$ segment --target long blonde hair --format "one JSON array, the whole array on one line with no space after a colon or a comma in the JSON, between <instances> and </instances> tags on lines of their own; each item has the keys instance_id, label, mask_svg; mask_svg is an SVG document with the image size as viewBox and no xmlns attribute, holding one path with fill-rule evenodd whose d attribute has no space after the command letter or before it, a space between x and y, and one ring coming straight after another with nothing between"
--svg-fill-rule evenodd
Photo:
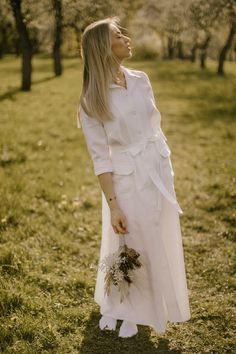
<instances>
[{"instance_id":1,"label":"long blonde hair","mask_svg":"<svg viewBox=\"0 0 236 354\"><path fill-rule=\"evenodd\" d=\"M111 34L110 23L120 28L118 24L120 20L117 16L109 17L102 20L95 21L86 27L82 35L81 56L83 60L83 76L82 91L80 96L79 103L85 112L90 117L95 117L103 122L113 119L113 117L108 104L108 94L109 86L114 76L114 67L119 63L111 48ZM79 117L79 108L78 110L78 119Z\"/></svg>"}]
</instances>

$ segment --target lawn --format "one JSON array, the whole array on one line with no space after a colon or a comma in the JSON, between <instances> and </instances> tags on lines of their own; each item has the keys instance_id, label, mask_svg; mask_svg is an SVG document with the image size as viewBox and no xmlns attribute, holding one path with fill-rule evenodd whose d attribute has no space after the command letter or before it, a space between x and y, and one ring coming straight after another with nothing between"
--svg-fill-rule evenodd
<instances>
[{"instance_id":1,"label":"lawn","mask_svg":"<svg viewBox=\"0 0 236 354\"><path fill-rule=\"evenodd\" d=\"M235 316L235 206L236 202L235 171L236 64L226 63L226 77L217 77L215 73L216 63L210 61L205 72L201 72L197 64L179 61L165 62L124 62L125 66L145 71L150 77L159 109L162 115L162 127L172 151L172 161L175 173L175 186L178 200L184 212L181 219L186 268L192 318L183 324L168 324L166 334L158 335L148 327L139 326L139 335L128 339L118 338L118 332L101 332L98 327L99 309L93 298L101 233L101 194L81 130L76 128L76 113L81 81L82 68L80 60L75 58L64 59L64 75L58 78L52 76L52 60L41 56L34 57L33 89L30 93L20 91L20 59L10 56L0 60L0 198L0 352L5 353L30 354L39 353L72 354L81 353L96 354L121 353L134 354L159 353L182 354L217 354L234 353L233 320Z\"/></svg>"}]
</instances>

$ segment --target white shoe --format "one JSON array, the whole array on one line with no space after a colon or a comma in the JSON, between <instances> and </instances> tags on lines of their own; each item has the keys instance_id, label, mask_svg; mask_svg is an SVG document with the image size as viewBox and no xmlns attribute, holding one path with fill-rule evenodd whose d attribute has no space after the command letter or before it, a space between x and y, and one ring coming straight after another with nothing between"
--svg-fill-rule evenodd
<instances>
[{"instance_id":1,"label":"white shoe","mask_svg":"<svg viewBox=\"0 0 236 354\"><path fill-rule=\"evenodd\" d=\"M105 330L103 329L110 330L115 330L116 328L117 320L113 318L106 316L102 316L100 320L99 321L99 326L101 330Z\"/></svg>"},{"instance_id":2,"label":"white shoe","mask_svg":"<svg viewBox=\"0 0 236 354\"><path fill-rule=\"evenodd\" d=\"M136 324L128 321L124 320L121 325L120 328L119 333L119 337L124 337L122 338L130 337L134 336L138 331L138 328Z\"/></svg>"}]
</instances>

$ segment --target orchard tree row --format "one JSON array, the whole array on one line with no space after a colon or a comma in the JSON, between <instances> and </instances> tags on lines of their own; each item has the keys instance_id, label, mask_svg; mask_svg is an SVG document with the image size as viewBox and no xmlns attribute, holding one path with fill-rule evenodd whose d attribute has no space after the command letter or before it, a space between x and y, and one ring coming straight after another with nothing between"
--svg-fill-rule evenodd
<instances>
[{"instance_id":1,"label":"orchard tree row","mask_svg":"<svg viewBox=\"0 0 236 354\"><path fill-rule=\"evenodd\" d=\"M126 33L132 38L132 42L134 57L142 59L149 58L156 58L164 60L171 60L175 58L182 60L189 60L193 62L199 58L200 68L205 69L207 56L218 61L217 74L224 75L224 60L236 60L236 43L235 39L236 25L236 0L118 0L69 0L43 0L35 2L35 0L0 0L0 58L7 54L13 54L22 57L22 90L28 91L31 87L32 63L32 56L37 53L49 53L52 57L54 72L56 76L63 74L63 67L61 58L64 54L71 53L80 56L80 46L81 34L86 25L95 20L110 16L118 16L121 20L121 25Z\"/></svg>"},{"instance_id":2,"label":"orchard tree row","mask_svg":"<svg viewBox=\"0 0 236 354\"><path fill-rule=\"evenodd\" d=\"M176 58L183 59L190 59L193 63L197 57L197 52L200 60L200 66L203 70L206 65L206 59L208 55L213 59L218 60L218 67L217 71L220 75L224 74L224 62L227 58L231 60L236 60L236 41L235 37L236 29L236 0L148 0L137 13L134 20L134 33L139 36L141 32L146 33L146 37L142 36L141 45L145 44L150 48L148 37L157 38L151 44L156 43L155 52L158 50L160 57L170 59Z\"/></svg>"}]
</instances>

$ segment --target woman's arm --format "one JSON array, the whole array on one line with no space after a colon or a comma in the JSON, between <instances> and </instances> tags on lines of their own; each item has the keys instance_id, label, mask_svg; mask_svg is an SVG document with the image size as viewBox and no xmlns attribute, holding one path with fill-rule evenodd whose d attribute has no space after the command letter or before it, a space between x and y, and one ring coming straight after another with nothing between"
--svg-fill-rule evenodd
<instances>
[{"instance_id":1,"label":"woman's arm","mask_svg":"<svg viewBox=\"0 0 236 354\"><path fill-rule=\"evenodd\" d=\"M111 222L113 229L115 233L128 233L127 226L127 222L126 218L124 214L120 208L116 199L114 199L115 195L113 187L112 177L112 173L111 172L107 172L98 175L99 182L102 190L104 194L110 209L111 215ZM111 202L108 198L112 198Z\"/></svg>"},{"instance_id":2,"label":"woman's arm","mask_svg":"<svg viewBox=\"0 0 236 354\"><path fill-rule=\"evenodd\" d=\"M112 199L112 201L109 201L109 198L113 198L115 195L113 188L112 175L113 167L110 158L107 137L104 129L102 125L98 120L94 119L88 118L82 108L81 106L79 110L80 116L80 122L77 126L83 130L89 152L93 161L95 175L97 175L99 180L100 185L108 203L111 213L111 222L113 229L115 233L128 233L127 228L127 222L126 218L124 214L117 203L116 199Z\"/></svg>"}]
</instances>

